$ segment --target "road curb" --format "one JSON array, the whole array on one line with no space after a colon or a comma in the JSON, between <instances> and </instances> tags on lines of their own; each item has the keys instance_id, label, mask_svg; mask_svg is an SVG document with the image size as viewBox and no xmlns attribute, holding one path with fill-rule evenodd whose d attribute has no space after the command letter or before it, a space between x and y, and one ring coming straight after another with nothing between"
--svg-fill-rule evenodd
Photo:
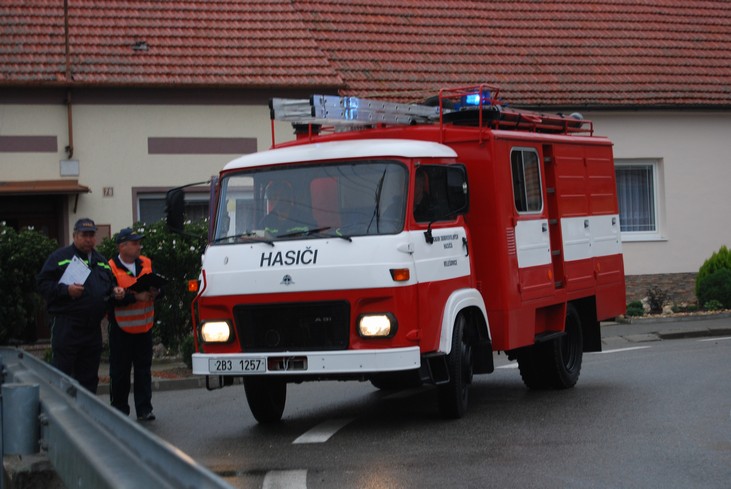
<instances>
[{"instance_id":1,"label":"road curb","mask_svg":"<svg viewBox=\"0 0 731 489\"><path fill-rule=\"evenodd\" d=\"M657 335L662 339L678 339L687 338L710 337L731 336L731 329L722 328L718 329L712 329L692 331L688 331L666 332L667 333L658 332Z\"/></svg>"},{"instance_id":2,"label":"road curb","mask_svg":"<svg viewBox=\"0 0 731 489\"><path fill-rule=\"evenodd\" d=\"M619 324L630 324L637 325L648 324L665 323L678 322L699 321L731 318L731 313L719 313L715 314L694 315L682 316L669 316L647 317L637 317L625 318L625 322Z\"/></svg>"},{"instance_id":3,"label":"road curb","mask_svg":"<svg viewBox=\"0 0 731 489\"><path fill-rule=\"evenodd\" d=\"M191 389L205 387L205 377L201 376L194 377L177 379L157 379L153 378L152 383L152 391L166 391ZM97 395L109 394L109 383L99 384L97 391ZM131 383L130 388L130 392L133 392L134 383Z\"/></svg>"}]
</instances>

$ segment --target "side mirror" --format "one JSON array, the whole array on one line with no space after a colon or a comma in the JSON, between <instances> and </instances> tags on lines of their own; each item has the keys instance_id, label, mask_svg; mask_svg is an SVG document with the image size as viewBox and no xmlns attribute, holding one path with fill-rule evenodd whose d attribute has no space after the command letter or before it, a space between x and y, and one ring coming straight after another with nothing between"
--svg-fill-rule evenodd
<instances>
[{"instance_id":1,"label":"side mirror","mask_svg":"<svg viewBox=\"0 0 731 489\"><path fill-rule=\"evenodd\" d=\"M183 232L184 226L184 191L180 188L172 188L166 194L166 220L168 228L172 231L178 233Z\"/></svg>"}]
</instances>

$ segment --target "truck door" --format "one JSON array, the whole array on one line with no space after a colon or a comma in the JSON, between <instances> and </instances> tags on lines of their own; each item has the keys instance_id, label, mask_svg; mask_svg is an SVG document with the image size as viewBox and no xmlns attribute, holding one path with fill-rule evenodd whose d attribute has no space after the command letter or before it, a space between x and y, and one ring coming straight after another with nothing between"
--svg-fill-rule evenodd
<instances>
[{"instance_id":1,"label":"truck door","mask_svg":"<svg viewBox=\"0 0 731 489\"><path fill-rule=\"evenodd\" d=\"M519 286L522 299L527 300L543 297L552 293L554 286L554 276L551 253L551 232L549 228L548 209L544 197L544 179L540 155L536 148L515 146L510 149L510 159L515 216L515 237L518 262Z\"/></svg>"},{"instance_id":2,"label":"truck door","mask_svg":"<svg viewBox=\"0 0 731 489\"><path fill-rule=\"evenodd\" d=\"M466 231L459 216L467 211L467 201L466 188L461 182L466 182L464 169L457 164L451 167L426 165L417 169L414 181L414 188L407 218L410 230L416 278L418 282L418 311L422 333L423 344L434 344L438 341L445 304L452 293L456 290L470 286L471 270L470 254Z\"/></svg>"}]
</instances>

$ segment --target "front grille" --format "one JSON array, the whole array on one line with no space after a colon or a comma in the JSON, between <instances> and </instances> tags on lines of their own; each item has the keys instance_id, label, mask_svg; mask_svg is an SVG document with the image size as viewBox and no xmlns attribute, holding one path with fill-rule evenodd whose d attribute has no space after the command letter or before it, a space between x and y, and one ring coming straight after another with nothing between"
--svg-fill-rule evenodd
<instances>
[{"instance_id":1,"label":"front grille","mask_svg":"<svg viewBox=\"0 0 731 489\"><path fill-rule=\"evenodd\" d=\"M348 348L350 307L348 301L336 302L294 303L257 305L241 305L234 307L234 316L243 352L299 351L312 350L342 350Z\"/></svg>"}]
</instances>

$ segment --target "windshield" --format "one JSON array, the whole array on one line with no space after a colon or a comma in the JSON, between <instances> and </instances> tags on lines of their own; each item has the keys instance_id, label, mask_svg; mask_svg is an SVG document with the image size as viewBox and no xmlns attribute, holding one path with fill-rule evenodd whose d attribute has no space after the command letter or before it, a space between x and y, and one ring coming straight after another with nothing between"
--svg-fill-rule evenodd
<instances>
[{"instance_id":1,"label":"windshield","mask_svg":"<svg viewBox=\"0 0 731 489\"><path fill-rule=\"evenodd\" d=\"M249 169L225 175L221 181L220 199L216 219L214 243L231 243L253 241L273 242L278 240L331 237L349 238L356 236L399 233L403 230L408 176L404 163L392 160L362 160L314 165L285 166L265 169Z\"/></svg>"}]
</instances>

